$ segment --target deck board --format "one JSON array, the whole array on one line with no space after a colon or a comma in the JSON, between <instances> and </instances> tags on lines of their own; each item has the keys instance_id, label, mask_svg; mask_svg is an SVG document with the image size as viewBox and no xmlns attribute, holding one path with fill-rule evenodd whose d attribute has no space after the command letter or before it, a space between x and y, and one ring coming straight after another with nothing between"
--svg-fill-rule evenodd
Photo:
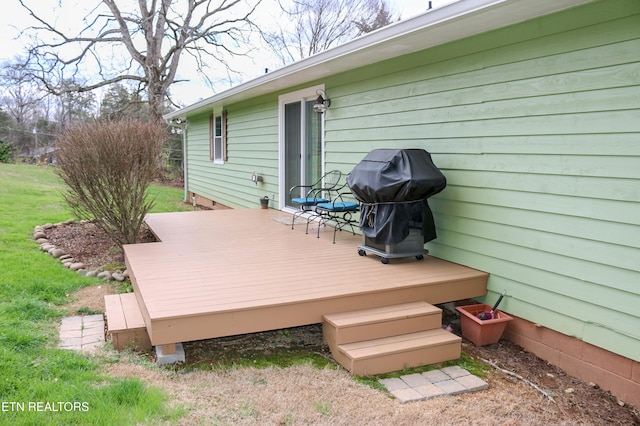
<instances>
[{"instance_id":1,"label":"deck board","mask_svg":"<svg viewBox=\"0 0 640 426\"><path fill-rule=\"evenodd\" d=\"M142 313L153 345L208 338L254 331L264 331L275 327L301 325L320 322L323 314L343 312L349 308L364 309L399 302L423 300L429 303L439 303L486 294L486 273L428 256L421 262L414 258L394 259L384 266L376 256L360 257L356 250L362 239L347 231L337 232L336 243L332 245L333 227L322 227L317 239L315 224L306 235L302 224L290 229L290 215L275 210L245 209L152 214L147 217L147 223L161 242L125 246L125 257Z\"/></svg>"}]
</instances>

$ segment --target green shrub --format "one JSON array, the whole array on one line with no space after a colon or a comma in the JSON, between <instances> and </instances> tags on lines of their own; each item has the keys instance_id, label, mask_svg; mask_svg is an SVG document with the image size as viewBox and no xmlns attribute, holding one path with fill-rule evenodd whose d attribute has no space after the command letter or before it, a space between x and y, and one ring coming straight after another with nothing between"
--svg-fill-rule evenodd
<instances>
[{"instance_id":1,"label":"green shrub","mask_svg":"<svg viewBox=\"0 0 640 426\"><path fill-rule=\"evenodd\" d=\"M13 150L12 146L2 141L0 141L0 163L9 163L13 162Z\"/></svg>"}]
</instances>

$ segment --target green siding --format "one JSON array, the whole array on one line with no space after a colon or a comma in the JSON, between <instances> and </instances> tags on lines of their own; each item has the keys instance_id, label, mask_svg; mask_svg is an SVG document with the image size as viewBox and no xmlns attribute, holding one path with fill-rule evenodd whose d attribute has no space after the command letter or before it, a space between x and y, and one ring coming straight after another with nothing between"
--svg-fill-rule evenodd
<instances>
[{"instance_id":1,"label":"green siding","mask_svg":"<svg viewBox=\"0 0 640 426\"><path fill-rule=\"evenodd\" d=\"M233 208L259 208L259 198L266 196L271 198L278 193L278 145L277 96L271 96L245 103L232 105L226 108L228 112L227 127L227 152L228 160L223 164L214 164L209 155L209 116L205 115L189 118L187 159L188 157L188 190ZM264 181L257 185L250 180L254 171L263 177Z\"/></svg>"},{"instance_id":2,"label":"green siding","mask_svg":"<svg viewBox=\"0 0 640 426\"><path fill-rule=\"evenodd\" d=\"M326 168L350 171L370 149L392 147L420 147L428 150L449 181L446 189L431 199L438 229L438 239L426 246L433 255L490 272L488 302L493 302L504 288L509 295L501 306L508 312L640 362L640 142L640 2L636 0L605 0L342 74L309 85L324 83L333 106L325 113ZM229 162L218 166L209 161L207 117L190 118L188 158L190 190L234 207L257 207L257 198L278 193L278 142L277 93L229 107ZM265 176L265 183L256 187L249 179L254 170Z\"/></svg>"},{"instance_id":3,"label":"green siding","mask_svg":"<svg viewBox=\"0 0 640 426\"><path fill-rule=\"evenodd\" d=\"M488 301L493 302L504 288L509 296L501 305L506 311L625 356L640 361L640 139L640 1L604 1L432 49L345 74L325 82L333 103L326 115L327 162L347 170L374 147L421 147L428 150L449 181L446 189L431 200L440 237L427 246L433 255L491 272Z\"/></svg>"}]
</instances>

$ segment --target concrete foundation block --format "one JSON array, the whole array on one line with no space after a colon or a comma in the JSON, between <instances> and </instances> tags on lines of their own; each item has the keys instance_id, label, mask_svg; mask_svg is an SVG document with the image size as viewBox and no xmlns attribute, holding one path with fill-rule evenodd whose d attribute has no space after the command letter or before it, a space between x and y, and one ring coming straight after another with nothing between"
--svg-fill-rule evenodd
<instances>
[{"instance_id":1,"label":"concrete foundation block","mask_svg":"<svg viewBox=\"0 0 640 426\"><path fill-rule=\"evenodd\" d=\"M162 346L160 345L155 347L156 351L157 359L157 365L167 365L179 363L184 363L186 359L185 354L184 348L181 342L175 344L176 349L175 353L166 355L162 353Z\"/></svg>"}]
</instances>

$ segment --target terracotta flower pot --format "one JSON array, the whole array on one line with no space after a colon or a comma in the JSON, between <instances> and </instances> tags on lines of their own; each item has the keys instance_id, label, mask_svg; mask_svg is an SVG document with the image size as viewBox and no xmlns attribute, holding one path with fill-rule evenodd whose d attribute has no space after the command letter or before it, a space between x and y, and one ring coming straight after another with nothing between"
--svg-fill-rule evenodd
<instances>
[{"instance_id":1,"label":"terracotta flower pot","mask_svg":"<svg viewBox=\"0 0 640 426\"><path fill-rule=\"evenodd\" d=\"M460 314L462 335L476 345L481 346L497 343L500 339L506 327L508 321L512 321L512 317L498 310L494 311L494 319L482 320L477 317L480 313L491 311L491 306L484 304L475 304L477 305L460 306L455 308Z\"/></svg>"}]
</instances>

